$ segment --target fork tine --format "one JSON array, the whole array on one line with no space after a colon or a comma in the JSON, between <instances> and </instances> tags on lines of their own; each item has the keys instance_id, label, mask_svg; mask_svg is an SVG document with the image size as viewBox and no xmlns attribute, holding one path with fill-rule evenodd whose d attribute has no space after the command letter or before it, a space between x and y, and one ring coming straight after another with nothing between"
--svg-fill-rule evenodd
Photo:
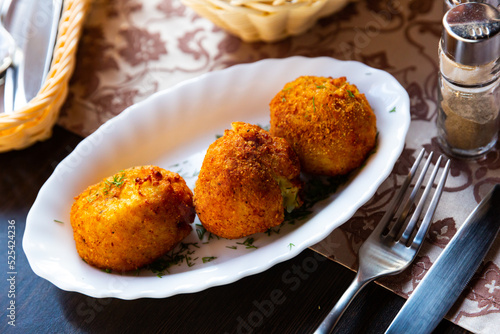
<instances>
[{"instance_id":1,"label":"fork tine","mask_svg":"<svg viewBox=\"0 0 500 334\"><path fill-rule=\"evenodd\" d=\"M442 155L438 159L425 188L423 193L407 226L400 239L400 242L404 244L407 242L416 226L416 224L423 210L424 205L427 198L429 194L433 184L442 159ZM422 173L421 177L424 177L426 174Z\"/></svg>"},{"instance_id":2,"label":"fork tine","mask_svg":"<svg viewBox=\"0 0 500 334\"><path fill-rule=\"evenodd\" d=\"M425 188L423 193L417 206L403 234L400 239L400 243L406 244L410 237L416 227L417 222L419 219L423 211L425 203L430 192L438 171L440 167L442 156L440 156L433 170Z\"/></svg>"},{"instance_id":3,"label":"fork tine","mask_svg":"<svg viewBox=\"0 0 500 334\"><path fill-rule=\"evenodd\" d=\"M422 184L428 169L433 156L433 152L430 153L417 181L408 199L407 200L401 213L395 224L393 226L388 234L388 237L395 239L401 232L402 227L415 200L415 197Z\"/></svg>"},{"instance_id":4,"label":"fork tine","mask_svg":"<svg viewBox=\"0 0 500 334\"><path fill-rule=\"evenodd\" d=\"M419 165L424 155L425 149L422 149L416 159L401 187L394 200L392 201L383 217L372 233L380 235L390 223L400 205L409 186L415 175Z\"/></svg>"},{"instance_id":5,"label":"fork tine","mask_svg":"<svg viewBox=\"0 0 500 334\"><path fill-rule=\"evenodd\" d=\"M411 248L418 249L422 243L428 229L431 224L431 221L439 201L449 172L450 166L450 160L448 160L444 168L440 179L428 209L422 221L420 228L417 233L411 245ZM437 164L436 169L438 165Z\"/></svg>"}]
</instances>

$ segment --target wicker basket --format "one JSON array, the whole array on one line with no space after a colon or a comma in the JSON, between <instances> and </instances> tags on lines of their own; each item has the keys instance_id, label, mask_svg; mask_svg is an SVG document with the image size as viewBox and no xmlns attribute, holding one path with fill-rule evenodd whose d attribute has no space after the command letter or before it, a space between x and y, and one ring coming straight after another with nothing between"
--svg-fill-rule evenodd
<instances>
[{"instance_id":1,"label":"wicker basket","mask_svg":"<svg viewBox=\"0 0 500 334\"><path fill-rule=\"evenodd\" d=\"M330 15L344 7L350 0L181 0L185 5L190 7L198 14L210 20L216 25L239 37L246 42L253 42L257 41L274 42L290 36L301 34L313 26L319 18Z\"/></svg>"},{"instance_id":2,"label":"wicker basket","mask_svg":"<svg viewBox=\"0 0 500 334\"><path fill-rule=\"evenodd\" d=\"M36 142L50 137L60 109L66 97L68 89L68 84L75 66L77 45L82 32L84 19L90 4L91 0L65 0L61 18L52 63L47 78L39 92L27 105L9 114L0 114L0 152L24 148Z\"/></svg>"}]
</instances>

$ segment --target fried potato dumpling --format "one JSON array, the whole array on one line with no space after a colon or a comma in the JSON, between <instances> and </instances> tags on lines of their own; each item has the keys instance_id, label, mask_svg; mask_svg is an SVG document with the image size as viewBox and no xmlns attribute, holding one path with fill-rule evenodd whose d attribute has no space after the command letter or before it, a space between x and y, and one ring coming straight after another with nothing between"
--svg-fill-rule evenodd
<instances>
[{"instance_id":1,"label":"fried potato dumpling","mask_svg":"<svg viewBox=\"0 0 500 334\"><path fill-rule=\"evenodd\" d=\"M376 123L376 117L365 96L359 92L356 86L348 83L345 77L335 78L328 77L302 76L291 82L287 83L281 91L274 97L270 103L271 124L270 131L271 135L285 138L292 146L299 157L302 170L307 173L333 176L346 174L361 165L375 145L377 132Z\"/></svg>"},{"instance_id":2,"label":"fried potato dumpling","mask_svg":"<svg viewBox=\"0 0 500 334\"><path fill-rule=\"evenodd\" d=\"M234 239L265 231L284 222L284 209L290 210L301 205L298 193L301 187L300 178L300 166L298 158L290 146L284 139L272 137L268 132L255 125L239 122L233 122L231 130L226 130L223 136L210 145L203 162L194 191L195 208L199 218L206 230L218 236L230 239Z\"/></svg>"},{"instance_id":3,"label":"fried potato dumpling","mask_svg":"<svg viewBox=\"0 0 500 334\"><path fill-rule=\"evenodd\" d=\"M90 186L76 197L71 209L71 221L77 250L81 258L89 264L99 268L123 271L135 270L149 264L174 247L191 232L195 215L192 192L181 177L177 174L155 166L142 166L125 170L105 179L100 183Z\"/></svg>"}]
</instances>

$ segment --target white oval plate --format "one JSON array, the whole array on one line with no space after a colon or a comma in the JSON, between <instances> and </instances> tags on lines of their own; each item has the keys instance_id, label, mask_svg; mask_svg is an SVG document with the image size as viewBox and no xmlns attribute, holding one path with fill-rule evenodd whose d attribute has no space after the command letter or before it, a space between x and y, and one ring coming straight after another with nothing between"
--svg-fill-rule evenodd
<instances>
[{"instance_id":1,"label":"white oval plate","mask_svg":"<svg viewBox=\"0 0 500 334\"><path fill-rule=\"evenodd\" d=\"M270 59L232 67L204 75L158 93L126 110L106 123L80 143L57 167L41 189L28 215L23 244L24 251L34 272L64 290L79 292L94 297L114 297L124 299L147 297L161 298L181 293L196 292L213 286L231 283L243 277L264 271L273 265L296 256L304 249L322 240L337 227L353 216L357 209L372 197L378 187L390 173L403 148L410 121L409 96L397 80L387 73L353 61L341 61L326 57L316 58L293 57L285 59ZM377 150L349 182L328 199L316 204L311 215L300 223L284 225L278 233L253 235L255 248L246 249L241 240L211 239L207 244L207 234L201 242L195 230L184 242L197 243L189 265L173 266L161 279L150 271L142 270L138 276L107 273L92 267L83 262L77 254L70 223L70 210L74 197L87 187L116 172L132 166L151 164L181 173L192 190L206 149L234 120L264 125L269 124L269 103L275 94L288 82L302 75L330 76L334 77L345 76L366 95L376 114L379 134ZM212 261L203 263L203 257L212 257ZM200 222L197 218L193 227Z\"/></svg>"}]
</instances>

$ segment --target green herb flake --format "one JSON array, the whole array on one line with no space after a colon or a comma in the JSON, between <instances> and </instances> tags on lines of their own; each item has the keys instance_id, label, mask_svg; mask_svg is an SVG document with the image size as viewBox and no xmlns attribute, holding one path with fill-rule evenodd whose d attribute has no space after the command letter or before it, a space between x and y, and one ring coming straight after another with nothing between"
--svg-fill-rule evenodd
<instances>
[{"instance_id":1,"label":"green herb flake","mask_svg":"<svg viewBox=\"0 0 500 334\"><path fill-rule=\"evenodd\" d=\"M269 228L265 233L269 236L274 233L279 234L281 229L282 224L281 226L280 224L277 228Z\"/></svg>"},{"instance_id":2,"label":"green herb flake","mask_svg":"<svg viewBox=\"0 0 500 334\"><path fill-rule=\"evenodd\" d=\"M188 267L191 267L195 265L196 264L192 261L196 261L198 258L191 259L193 258L190 257L186 257L186 265L187 263Z\"/></svg>"},{"instance_id":3,"label":"green herb flake","mask_svg":"<svg viewBox=\"0 0 500 334\"><path fill-rule=\"evenodd\" d=\"M347 90L348 93L350 97L354 98L355 96L351 90Z\"/></svg>"},{"instance_id":4,"label":"green herb flake","mask_svg":"<svg viewBox=\"0 0 500 334\"><path fill-rule=\"evenodd\" d=\"M296 246L292 243L291 242L288 246L291 251L292 247Z\"/></svg>"},{"instance_id":5,"label":"green herb flake","mask_svg":"<svg viewBox=\"0 0 500 334\"><path fill-rule=\"evenodd\" d=\"M173 266L178 265L185 263L191 268L199 257L193 258L190 256L195 252L191 247L199 248L198 243L181 243L181 244L173 250L169 252L146 267L148 269L154 273L160 278L166 273L169 273L168 269Z\"/></svg>"},{"instance_id":6,"label":"green herb flake","mask_svg":"<svg viewBox=\"0 0 500 334\"><path fill-rule=\"evenodd\" d=\"M203 240L203 238L205 234L207 231L204 227L204 226L200 224L196 224L196 230L199 240Z\"/></svg>"},{"instance_id":7,"label":"green herb flake","mask_svg":"<svg viewBox=\"0 0 500 334\"><path fill-rule=\"evenodd\" d=\"M113 180L109 183L112 185L113 185L118 188L122 186L126 179L125 177L125 173L123 171L121 176L117 175L115 175L113 176Z\"/></svg>"},{"instance_id":8,"label":"green herb flake","mask_svg":"<svg viewBox=\"0 0 500 334\"><path fill-rule=\"evenodd\" d=\"M316 88L319 89L323 89L327 87L323 85L322 85L317 85Z\"/></svg>"},{"instance_id":9,"label":"green herb flake","mask_svg":"<svg viewBox=\"0 0 500 334\"><path fill-rule=\"evenodd\" d=\"M59 220L54 219L54 222L61 224L63 224L65 223Z\"/></svg>"},{"instance_id":10,"label":"green herb flake","mask_svg":"<svg viewBox=\"0 0 500 334\"><path fill-rule=\"evenodd\" d=\"M237 246L226 246L226 248L233 249L237 249Z\"/></svg>"},{"instance_id":11,"label":"green herb flake","mask_svg":"<svg viewBox=\"0 0 500 334\"><path fill-rule=\"evenodd\" d=\"M255 242L254 238L248 238L243 242L241 243L237 242L237 244L244 245L246 249L257 248L258 248L257 246L253 245L254 240Z\"/></svg>"},{"instance_id":12,"label":"green herb flake","mask_svg":"<svg viewBox=\"0 0 500 334\"><path fill-rule=\"evenodd\" d=\"M282 100L282 102L286 102L286 99L283 95Z\"/></svg>"},{"instance_id":13,"label":"green herb flake","mask_svg":"<svg viewBox=\"0 0 500 334\"><path fill-rule=\"evenodd\" d=\"M208 240L209 240L217 238L219 241L220 239L220 237L212 233L209 233L209 235Z\"/></svg>"},{"instance_id":14,"label":"green herb flake","mask_svg":"<svg viewBox=\"0 0 500 334\"><path fill-rule=\"evenodd\" d=\"M112 273L112 270L108 268L107 269L103 269L102 271L108 273Z\"/></svg>"},{"instance_id":15,"label":"green herb flake","mask_svg":"<svg viewBox=\"0 0 500 334\"><path fill-rule=\"evenodd\" d=\"M295 209L291 212L285 211L285 223L293 225L296 221L302 221L309 218L310 215L314 212L312 209L316 203L329 197L337 191L338 187L346 183L349 179L349 174L345 175L332 177L324 176L305 176L305 186L303 190L303 195L301 196L303 203L300 207Z\"/></svg>"},{"instance_id":16,"label":"green herb flake","mask_svg":"<svg viewBox=\"0 0 500 334\"><path fill-rule=\"evenodd\" d=\"M211 256L209 257L202 257L202 259L203 263L207 263L212 261L216 259L218 257Z\"/></svg>"},{"instance_id":17,"label":"green herb flake","mask_svg":"<svg viewBox=\"0 0 500 334\"><path fill-rule=\"evenodd\" d=\"M393 107L389 112L389 113L393 113L396 112L396 107Z\"/></svg>"},{"instance_id":18,"label":"green herb flake","mask_svg":"<svg viewBox=\"0 0 500 334\"><path fill-rule=\"evenodd\" d=\"M312 99L313 103L313 108L314 112L316 112L315 99L314 95Z\"/></svg>"}]
</instances>

